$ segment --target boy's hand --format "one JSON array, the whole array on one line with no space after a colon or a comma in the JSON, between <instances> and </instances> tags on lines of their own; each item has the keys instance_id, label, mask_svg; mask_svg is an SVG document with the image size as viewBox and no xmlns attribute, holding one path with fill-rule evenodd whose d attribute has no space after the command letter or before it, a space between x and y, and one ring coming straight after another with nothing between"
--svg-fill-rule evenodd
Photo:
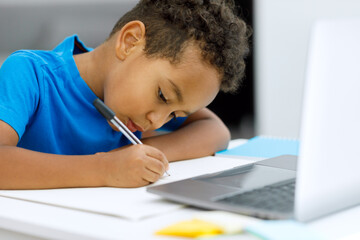
<instances>
[{"instance_id":1,"label":"boy's hand","mask_svg":"<svg viewBox=\"0 0 360 240\"><path fill-rule=\"evenodd\" d=\"M156 181L162 176L169 166L166 156L159 150L153 147L146 145L140 144L121 148L107 153L99 154L101 157L100 161L106 161L107 167L106 166L105 181L107 186L114 187L140 187Z\"/></svg>"}]
</instances>

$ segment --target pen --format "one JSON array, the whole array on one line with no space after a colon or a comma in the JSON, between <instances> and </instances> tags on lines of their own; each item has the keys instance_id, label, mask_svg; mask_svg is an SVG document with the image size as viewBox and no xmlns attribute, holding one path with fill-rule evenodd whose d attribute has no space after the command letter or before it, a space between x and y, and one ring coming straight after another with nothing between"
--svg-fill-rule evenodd
<instances>
[{"instance_id":1,"label":"pen","mask_svg":"<svg viewBox=\"0 0 360 240\"><path fill-rule=\"evenodd\" d=\"M105 119L109 121L121 131L127 138L131 143L135 145L139 144L143 144L126 126L126 125L121 122L116 116L114 112L102 101L98 98L97 98L92 102L95 107ZM165 171L168 176L170 176L170 174L166 171Z\"/></svg>"}]
</instances>

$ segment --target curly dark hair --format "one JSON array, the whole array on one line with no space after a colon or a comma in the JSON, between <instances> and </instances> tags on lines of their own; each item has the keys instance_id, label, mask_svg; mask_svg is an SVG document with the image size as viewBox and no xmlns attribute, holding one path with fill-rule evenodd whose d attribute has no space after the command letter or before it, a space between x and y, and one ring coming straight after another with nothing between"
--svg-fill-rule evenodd
<instances>
[{"instance_id":1,"label":"curly dark hair","mask_svg":"<svg viewBox=\"0 0 360 240\"><path fill-rule=\"evenodd\" d=\"M110 34L109 38L121 29L127 23L134 20L138 20L144 23L146 30L145 36L146 40L145 49L145 54L149 57L163 57L169 59L172 63L176 63L180 61L181 55L189 40L194 40L198 43L201 50L202 57L219 71L222 77L220 88L222 92L235 92L240 84L244 75L245 67L245 58L249 52L248 39L250 35L250 29L245 22L238 17L235 8L235 3L231 0L141 0L134 8L119 19Z\"/></svg>"}]
</instances>

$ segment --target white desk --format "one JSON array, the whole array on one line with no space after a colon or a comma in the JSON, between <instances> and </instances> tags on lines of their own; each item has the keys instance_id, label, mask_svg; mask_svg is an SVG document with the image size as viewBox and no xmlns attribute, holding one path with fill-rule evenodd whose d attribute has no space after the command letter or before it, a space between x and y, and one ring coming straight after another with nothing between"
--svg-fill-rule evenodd
<instances>
[{"instance_id":1,"label":"white desk","mask_svg":"<svg viewBox=\"0 0 360 240\"><path fill-rule=\"evenodd\" d=\"M137 221L131 221L121 218L79 211L37 203L2 197L0 197L0 239L88 239L143 239L149 240L182 239L159 236L155 236L154 232L170 224L183 220L188 220L201 210L189 207L176 210L172 212L160 215ZM359 224L360 220L360 206L358 206L309 223L307 224L309 228L313 229L329 239L336 239L360 232ZM240 234L238 239L241 239Z\"/></svg>"}]
</instances>

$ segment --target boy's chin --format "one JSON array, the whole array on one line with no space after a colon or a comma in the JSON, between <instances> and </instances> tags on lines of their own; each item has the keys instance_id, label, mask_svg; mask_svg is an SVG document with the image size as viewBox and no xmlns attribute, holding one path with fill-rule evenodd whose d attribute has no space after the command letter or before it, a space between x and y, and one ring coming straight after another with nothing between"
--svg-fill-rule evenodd
<instances>
[{"instance_id":1,"label":"boy's chin","mask_svg":"<svg viewBox=\"0 0 360 240\"><path fill-rule=\"evenodd\" d=\"M111 123L109 123L110 126L114 131L119 132L120 132L120 131L116 126Z\"/></svg>"}]
</instances>

